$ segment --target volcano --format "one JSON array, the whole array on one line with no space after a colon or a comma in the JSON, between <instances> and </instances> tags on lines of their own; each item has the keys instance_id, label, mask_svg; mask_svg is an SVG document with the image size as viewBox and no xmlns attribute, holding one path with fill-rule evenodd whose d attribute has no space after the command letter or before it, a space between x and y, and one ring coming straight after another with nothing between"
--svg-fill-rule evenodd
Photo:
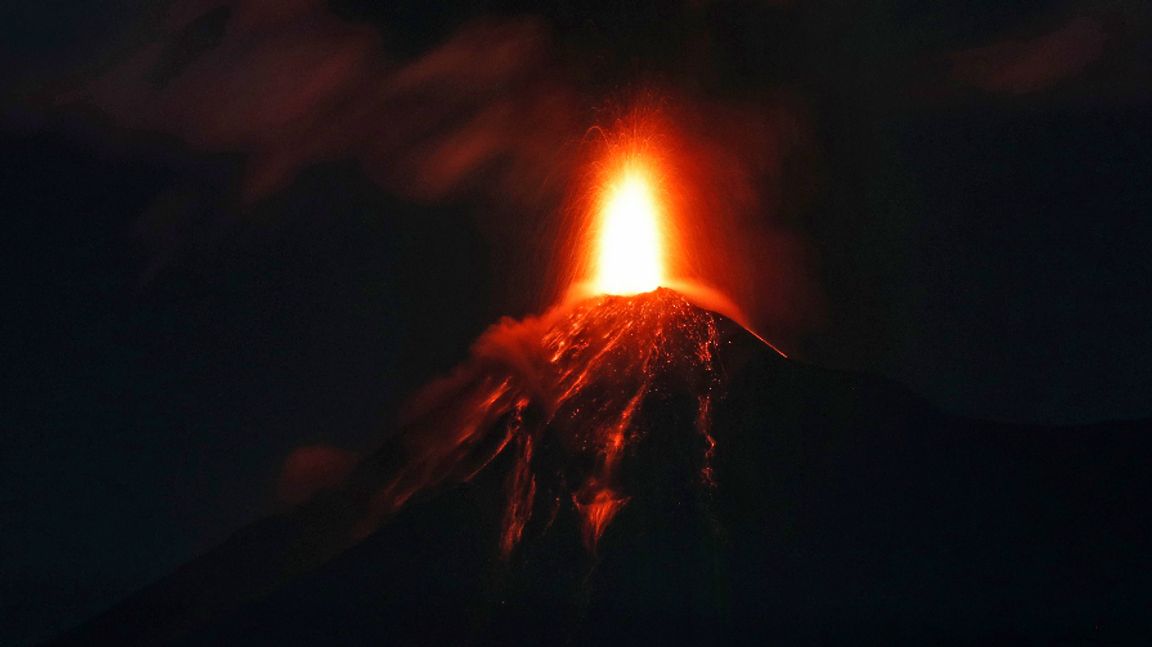
<instances>
[{"instance_id":1,"label":"volcano","mask_svg":"<svg viewBox=\"0 0 1152 647\"><path fill-rule=\"evenodd\" d=\"M1152 635L1150 513L1152 429L1146 421L1057 428L986 423L949 416L888 381L808 366L787 358L728 317L694 306L676 291L662 289L629 296L599 296L562 306L535 320L501 322L479 339L468 362L418 396L403 425L388 444L359 465L341 488L252 526L62 639L65 644L373 644L860 643L966 643L996 640L1065 641L1132 639Z\"/></svg>"}]
</instances>

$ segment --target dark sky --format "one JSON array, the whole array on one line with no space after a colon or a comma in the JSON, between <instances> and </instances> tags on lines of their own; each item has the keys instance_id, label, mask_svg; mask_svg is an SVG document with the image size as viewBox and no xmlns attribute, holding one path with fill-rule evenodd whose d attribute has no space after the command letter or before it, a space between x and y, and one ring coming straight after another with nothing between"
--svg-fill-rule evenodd
<instances>
[{"instance_id":1,"label":"dark sky","mask_svg":"<svg viewBox=\"0 0 1152 647\"><path fill-rule=\"evenodd\" d=\"M276 508L275 484L282 462L297 447L323 444L363 453L378 444L406 395L465 356L469 343L499 316L531 313L552 255L547 224L561 204L571 147L606 104L640 85L660 87L701 114L743 115L717 131L768 132L768 138L716 136L755 188L763 270L748 289L766 294L753 309L763 332L801 361L887 376L955 414L1020 422L1073 423L1152 416L1152 12L1137 2L840 3L834 2L548 4L460 3L434 10L419 2L182 2L167 12L147 2L6 3L0 146L8 307L0 459L0 643L46 638L219 541L231 530Z\"/></svg>"}]
</instances>

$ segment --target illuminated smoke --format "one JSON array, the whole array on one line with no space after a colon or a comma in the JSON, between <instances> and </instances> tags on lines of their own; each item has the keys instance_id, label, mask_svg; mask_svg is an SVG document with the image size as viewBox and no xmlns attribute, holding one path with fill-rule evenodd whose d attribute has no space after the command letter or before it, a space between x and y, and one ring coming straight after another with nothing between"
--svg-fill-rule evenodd
<instances>
[{"instance_id":1,"label":"illuminated smoke","mask_svg":"<svg viewBox=\"0 0 1152 647\"><path fill-rule=\"evenodd\" d=\"M324 1L306 0L285 3L262 0L232 0L220 3L178 2L170 9L167 27L155 40L68 98L92 103L124 128L175 134L196 150L242 152L248 156L244 188L247 199L256 200L286 185L303 166L323 160L356 158L366 173L395 192L419 200L439 200L465 189L480 177L506 200L523 195L524 187L539 186L555 168L555 142L574 130L572 102L552 67L546 28L534 19L479 20L465 26L422 56L406 59L388 51L375 27L344 20L330 13Z\"/></svg>"},{"instance_id":2,"label":"illuminated smoke","mask_svg":"<svg viewBox=\"0 0 1152 647\"><path fill-rule=\"evenodd\" d=\"M389 49L388 28L341 19L321 1L226 0L216 3L190 0L175 3L154 39L59 101L62 105L88 104L126 131L164 133L184 142L192 152L241 154L241 193L245 204L256 203L291 183L300 170L314 164L350 160L370 179L396 196L427 204L466 201L492 252L500 308L517 312L537 311L559 300L572 281L569 262L558 262L577 218L556 217L564 205L593 197L567 195L567 187L586 187L587 161L620 144L583 129L590 120L615 133L622 125L640 138L652 134L662 153L649 181L670 170L677 180L662 187L678 220L667 241L670 249L680 237L694 240L694 254L672 254L671 275L709 284L733 298L757 328L769 322L775 332L799 329L815 315L803 245L774 222L785 157L807 147L801 108L779 99L735 104L686 93L676 87L588 88L590 61L577 50L555 46L547 21L533 16L474 18L419 54L401 54ZM168 232L215 228L203 238L214 241L226 235L226 224L181 222L198 214L169 203L155 205L139 229L162 265L180 256ZM523 276L550 278L525 284Z\"/></svg>"}]
</instances>

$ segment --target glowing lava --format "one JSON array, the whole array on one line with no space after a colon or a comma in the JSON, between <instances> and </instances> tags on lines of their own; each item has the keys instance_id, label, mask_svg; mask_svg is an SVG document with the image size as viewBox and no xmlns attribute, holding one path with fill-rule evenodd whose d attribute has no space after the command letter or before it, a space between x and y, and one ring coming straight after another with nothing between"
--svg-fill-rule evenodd
<instances>
[{"instance_id":1,"label":"glowing lava","mask_svg":"<svg viewBox=\"0 0 1152 647\"><path fill-rule=\"evenodd\" d=\"M602 160L597 159L583 217L587 218L577 265L588 270L578 295L537 318L505 320L488 330L473 346L472 357L449 377L428 387L417 400L397 450L399 469L373 497L373 519L366 520L366 531L405 504L415 493L440 485L469 480L495 463L503 466L506 498L500 549L508 557L527 536L542 537L558 519L570 518L580 527L586 547L593 552L611 521L653 485L635 476L658 464L663 475L674 464L684 469L680 477L707 491L712 486L711 460L715 444L710 432L712 400L720 382L714 359L719 345L718 316L694 305L670 287L668 252L674 245L670 167L658 149L660 138L645 129L605 134Z\"/></svg>"},{"instance_id":2,"label":"glowing lava","mask_svg":"<svg viewBox=\"0 0 1152 647\"><path fill-rule=\"evenodd\" d=\"M718 316L689 304L678 292L664 288L631 296L603 295L556 307L540 318L504 321L488 330L474 345L471 358L447 378L428 387L418 401L397 453L405 458L402 468L376 496L373 525L399 508L417 492L438 485L470 480L502 454L513 456L505 480L507 500L500 546L505 556L512 552L536 519L545 530L562 510L577 514L586 546L592 551L609 524L633 497L628 484L634 462L668 462L673 456L651 457L671 438L677 446L696 448L675 460L691 465L692 478L703 488L711 487L711 405L719 380L714 358L719 345ZM681 414L672 425L660 417L670 410Z\"/></svg>"},{"instance_id":3,"label":"glowing lava","mask_svg":"<svg viewBox=\"0 0 1152 647\"><path fill-rule=\"evenodd\" d=\"M597 261L594 288L596 292L617 295L629 295L652 291L664 283L664 242L661 235L661 212L649 178L649 174L639 161L631 161L607 188L599 216Z\"/></svg>"}]
</instances>

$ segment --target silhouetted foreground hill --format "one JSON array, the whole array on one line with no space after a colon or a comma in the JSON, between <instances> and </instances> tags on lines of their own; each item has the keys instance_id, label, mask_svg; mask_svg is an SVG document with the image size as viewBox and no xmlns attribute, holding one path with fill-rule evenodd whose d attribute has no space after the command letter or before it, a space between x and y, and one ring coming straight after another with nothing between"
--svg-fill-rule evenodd
<instances>
[{"instance_id":1,"label":"silhouetted foreground hill","mask_svg":"<svg viewBox=\"0 0 1152 647\"><path fill-rule=\"evenodd\" d=\"M535 514L519 547L505 560L498 549L511 458L504 452L469 482L418 495L377 531L357 543L356 528L376 491L404 457L391 445L363 463L343 490L240 530L230 540L64 637L61 644L426 644L913 643L1141 641L1152 637L1152 506L1152 424L1146 421L1063 428L1014 426L951 418L887 381L814 368L780 357L757 338L717 315L722 335L719 358L725 386L713 409L714 488L701 484L691 410L697 394L656 391L647 397L638 419L647 432L630 457L624 485L629 498L592 552L583 545L576 506L560 499L555 514Z\"/></svg>"}]
</instances>

